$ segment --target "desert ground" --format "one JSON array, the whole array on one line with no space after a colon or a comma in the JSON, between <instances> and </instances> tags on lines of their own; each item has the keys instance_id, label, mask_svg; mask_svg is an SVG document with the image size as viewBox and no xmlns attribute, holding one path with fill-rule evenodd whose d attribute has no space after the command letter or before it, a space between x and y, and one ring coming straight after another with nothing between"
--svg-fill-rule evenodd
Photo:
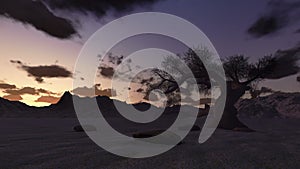
<instances>
[{"instance_id":1,"label":"desert ground","mask_svg":"<svg viewBox=\"0 0 300 169\"><path fill-rule=\"evenodd\" d=\"M129 168L142 169L147 168L151 169L156 168L167 169L165 168L198 169L300 169L300 119L280 119L275 118L263 119L247 118L241 119L248 125L257 132L242 132L230 131L218 129L208 141L201 145L197 141L200 131L191 131L188 136L184 139L183 144L177 146L165 153L154 157L142 159L132 159L120 157L112 154L99 147L83 132L74 132L73 127L78 124L77 119L73 118L60 119L56 118L2 118L0 121L0 168L3 169L52 169L66 168L79 169L88 168L111 169L125 169ZM203 123L204 119L203 117L197 120L199 127ZM126 132L136 131L139 129L129 128Z\"/></svg>"}]
</instances>

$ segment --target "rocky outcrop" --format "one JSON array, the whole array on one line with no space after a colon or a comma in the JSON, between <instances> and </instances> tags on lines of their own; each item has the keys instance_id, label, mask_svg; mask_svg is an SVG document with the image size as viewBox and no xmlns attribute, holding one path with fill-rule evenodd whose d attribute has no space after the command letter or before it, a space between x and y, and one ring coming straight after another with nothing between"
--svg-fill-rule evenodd
<instances>
[{"instance_id":1,"label":"rocky outcrop","mask_svg":"<svg viewBox=\"0 0 300 169\"><path fill-rule=\"evenodd\" d=\"M239 117L249 117L270 118L300 118L300 93L289 93L277 92L270 95L253 99L244 99L239 101L236 105L237 108L239 113Z\"/></svg>"}]
</instances>

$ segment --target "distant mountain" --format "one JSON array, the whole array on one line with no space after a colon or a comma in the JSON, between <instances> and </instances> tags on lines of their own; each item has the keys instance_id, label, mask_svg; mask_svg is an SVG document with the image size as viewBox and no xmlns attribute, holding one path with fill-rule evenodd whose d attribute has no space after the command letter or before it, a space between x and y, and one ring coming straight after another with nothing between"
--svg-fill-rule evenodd
<instances>
[{"instance_id":1,"label":"distant mountain","mask_svg":"<svg viewBox=\"0 0 300 169\"><path fill-rule=\"evenodd\" d=\"M256 99L244 99L239 102L236 106L239 112L239 116L242 117L262 117L262 118L266 117L266 118L270 117L289 118L300 118L300 93L290 93L276 92L272 94L267 96L255 98Z\"/></svg>"},{"instance_id":2,"label":"distant mountain","mask_svg":"<svg viewBox=\"0 0 300 169\"><path fill-rule=\"evenodd\" d=\"M96 101L101 112L105 117L121 117L114 105L114 102L118 104L124 111L130 106L134 106L137 110L144 111L148 110L151 105L147 103L139 103L131 105L127 104L127 103L116 100L111 99L106 96L98 96L94 98L84 97L84 98L74 95L69 92L65 92L57 103L49 106L43 107L37 107L29 106L21 102L15 101L11 101L1 98L0 99L0 117L4 117L15 118L19 117L23 118L30 117L41 118L45 117L62 118L75 118L76 116L73 103L73 99L77 100L80 104L80 109L88 115L90 110L89 104L92 99L96 99ZM165 108L164 114L178 113L180 106L176 106ZM154 109L159 109L159 108L154 106ZM199 110L203 115L202 109ZM181 106L183 109L187 106ZM197 109L189 106L188 107L189 108Z\"/></svg>"},{"instance_id":3,"label":"distant mountain","mask_svg":"<svg viewBox=\"0 0 300 169\"><path fill-rule=\"evenodd\" d=\"M73 99L80 101L80 109L81 109L88 114L90 108L88 104L91 100L91 99L95 99L102 114L106 117L122 117L114 105L114 101L118 104L125 110L131 105L120 101L111 99L105 96L98 96L95 98L91 98L87 97L83 98L73 95L69 92L65 92L57 104L50 105L45 107L37 107L29 106L23 103L15 101L11 101L1 98L0 99L0 117L19 118L19 117L24 118L28 117L41 118L45 117L62 118L76 118L76 114L74 108ZM259 97L255 99L244 99L240 101L236 106L239 112L239 117L257 117L261 118L265 117L268 118L272 117L287 118L300 118L300 93L288 93L276 92L276 93L263 97ZM174 107L169 107L164 110L164 115L173 114L178 112L180 108L187 112L192 109L196 109L195 107L187 106L172 106ZM137 110L143 111L147 110L151 105L147 103L132 104ZM208 109L199 109L199 116L207 115ZM158 108L154 106L154 109L160 109Z\"/></svg>"}]
</instances>

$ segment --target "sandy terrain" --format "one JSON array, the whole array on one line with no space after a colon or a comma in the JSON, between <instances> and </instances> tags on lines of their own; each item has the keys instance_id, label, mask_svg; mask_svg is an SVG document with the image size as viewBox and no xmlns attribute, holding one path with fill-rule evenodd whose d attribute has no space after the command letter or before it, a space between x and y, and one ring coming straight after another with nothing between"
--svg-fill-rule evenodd
<instances>
[{"instance_id":1,"label":"sandy terrain","mask_svg":"<svg viewBox=\"0 0 300 169\"><path fill-rule=\"evenodd\" d=\"M198 144L197 139L199 135L199 131L193 131L185 138L184 143L161 155L155 157L144 159L129 159L116 156L105 151L92 142L84 133L73 132L72 129L74 125L78 124L76 119L14 119L0 119L0 169L34 168L36 169L41 168L45 169L50 168L74 168L78 169L87 168L93 168L108 169L112 168L119 169L133 168L138 169L147 168L152 169L160 168L164 169L168 168L205 169L300 169L300 120L290 119L243 119L247 124L259 132L245 133L221 130L217 130L211 138L205 144ZM200 123L204 119L200 119Z\"/></svg>"}]
</instances>

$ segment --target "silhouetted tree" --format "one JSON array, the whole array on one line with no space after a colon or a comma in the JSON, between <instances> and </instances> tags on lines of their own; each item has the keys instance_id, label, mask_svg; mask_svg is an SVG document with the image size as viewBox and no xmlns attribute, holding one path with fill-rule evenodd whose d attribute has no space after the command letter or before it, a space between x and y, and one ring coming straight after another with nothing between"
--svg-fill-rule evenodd
<instances>
[{"instance_id":1,"label":"silhouetted tree","mask_svg":"<svg viewBox=\"0 0 300 169\"><path fill-rule=\"evenodd\" d=\"M299 47L283 51L278 51L272 56L267 56L260 58L257 62L253 63L249 62L249 57L245 57L244 55L237 55L228 57L223 60L223 66L226 74L227 90L226 101L223 115L218 127L220 128L234 130L250 130L247 126L240 121L237 116L238 112L234 105L244 95L247 90L255 90L251 88L253 83L257 83L265 79L277 79L298 73L299 69L296 62L299 60ZM181 55L177 55L183 59L193 73L197 82L198 86L201 91L209 91L211 88L210 79L203 63L198 56L202 59L209 60L212 54L206 49L197 49L196 53L192 49ZM164 91L164 93L175 101L172 103L168 102L168 105L177 104L180 99L174 99L174 93L177 93L181 84L177 84L173 77L164 71L155 69L151 72L157 77L150 83L144 83L148 87L144 90L146 95L154 89L159 89ZM173 73L181 75L182 78L179 83L184 82L190 77L184 77L185 73L181 71L181 65L172 59L172 57L167 57L163 64L168 71L173 71ZM177 97L181 97L178 94Z\"/></svg>"}]
</instances>

